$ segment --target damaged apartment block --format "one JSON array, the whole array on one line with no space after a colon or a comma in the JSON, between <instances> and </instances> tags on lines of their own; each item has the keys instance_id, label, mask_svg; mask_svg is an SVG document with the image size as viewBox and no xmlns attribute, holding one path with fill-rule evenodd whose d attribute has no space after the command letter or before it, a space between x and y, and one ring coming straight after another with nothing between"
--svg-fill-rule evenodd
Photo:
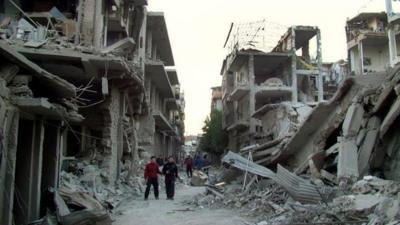
<instances>
[{"instance_id":1,"label":"damaged apartment block","mask_svg":"<svg viewBox=\"0 0 400 225\"><path fill-rule=\"evenodd\" d=\"M236 151L246 146L282 139L293 133L304 117L311 109L310 105L323 100L323 87L320 31L317 27L301 26L293 26L283 35L277 45L268 52L250 47L237 40L237 35L230 33L227 41L232 39L234 47L224 61L221 73L223 77L223 112L224 116L223 125L229 134L229 149Z\"/></svg>"},{"instance_id":2,"label":"damaged apartment block","mask_svg":"<svg viewBox=\"0 0 400 225\"><path fill-rule=\"evenodd\" d=\"M183 95L180 91L176 69L167 70L164 66L175 66L163 14L147 12L145 0L73 0L63 1L47 0L39 1L17 0L0 0L0 139L0 223L5 225L30 223L50 219L49 211L56 214L57 222L63 224L78 224L82 220L98 219L107 224L111 223L105 209L111 209L120 201L116 193L141 187L136 178L139 172L140 149L150 151L157 150L166 155L177 155L183 135L184 105ZM64 210L53 210L53 204L49 204L48 193L54 194L53 203ZM144 137L151 148L140 148ZM143 128L148 132L143 138L139 133ZM62 206L66 204L74 208L73 212ZM154 118L153 123L147 124L148 118ZM159 147L161 143L169 148Z\"/></svg>"}]
</instances>

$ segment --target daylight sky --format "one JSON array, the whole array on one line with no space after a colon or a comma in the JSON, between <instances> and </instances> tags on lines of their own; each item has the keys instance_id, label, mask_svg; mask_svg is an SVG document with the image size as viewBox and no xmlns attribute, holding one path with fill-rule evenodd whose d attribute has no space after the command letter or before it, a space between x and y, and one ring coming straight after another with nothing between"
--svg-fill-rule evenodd
<instances>
[{"instance_id":1,"label":"daylight sky","mask_svg":"<svg viewBox=\"0 0 400 225\"><path fill-rule=\"evenodd\" d=\"M354 17L358 12L373 11L385 11L385 0L200 0L149 0L149 11L164 11L170 39L181 86L185 93L186 107L185 111L186 117L186 135L201 133L203 122L210 111L211 91L210 87L221 85L220 69L227 52L223 47L231 22L244 22L255 21L264 19L287 26L296 25L320 26L322 36L323 60L329 62L346 59L345 23L347 18Z\"/></svg>"}]
</instances>

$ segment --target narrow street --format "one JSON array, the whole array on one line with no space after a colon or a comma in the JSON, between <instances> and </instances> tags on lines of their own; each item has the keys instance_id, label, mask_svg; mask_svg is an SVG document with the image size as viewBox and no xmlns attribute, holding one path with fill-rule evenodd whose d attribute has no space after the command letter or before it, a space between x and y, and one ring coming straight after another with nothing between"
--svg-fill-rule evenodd
<instances>
[{"instance_id":1,"label":"narrow street","mask_svg":"<svg viewBox=\"0 0 400 225\"><path fill-rule=\"evenodd\" d=\"M155 200L153 195L150 196L148 201L144 201L143 198L127 200L130 202L125 202L118 208L123 208L122 215L118 215L116 212L114 225L146 225L163 224L186 225L207 225L211 224L218 225L243 225L248 224L244 218L242 218L233 211L226 209L216 209L198 208L184 204L184 202L193 199L194 196L204 191L205 187L195 187L179 185L177 188L177 192L174 201L166 200L165 190L161 189L160 196L160 200Z\"/></svg>"}]
</instances>

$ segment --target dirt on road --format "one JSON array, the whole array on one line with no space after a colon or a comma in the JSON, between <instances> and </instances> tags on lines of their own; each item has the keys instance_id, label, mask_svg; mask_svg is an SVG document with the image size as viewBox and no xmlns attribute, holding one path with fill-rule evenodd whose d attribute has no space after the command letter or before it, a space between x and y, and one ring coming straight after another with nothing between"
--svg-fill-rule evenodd
<instances>
[{"instance_id":1,"label":"dirt on road","mask_svg":"<svg viewBox=\"0 0 400 225\"><path fill-rule=\"evenodd\" d=\"M174 201L166 200L165 191L161 188L160 199L155 201L154 196L150 196L149 200L145 201L141 198L137 199L132 199L125 201L123 205L121 205L115 214L115 220L114 225L156 225L160 224L177 225L207 225L211 224L216 225L246 225L251 224L231 210L225 209L217 209L215 210L196 208L185 205L184 202L194 198L195 195L205 191L205 187L193 187L185 185L180 185L177 189L175 199Z\"/></svg>"}]
</instances>

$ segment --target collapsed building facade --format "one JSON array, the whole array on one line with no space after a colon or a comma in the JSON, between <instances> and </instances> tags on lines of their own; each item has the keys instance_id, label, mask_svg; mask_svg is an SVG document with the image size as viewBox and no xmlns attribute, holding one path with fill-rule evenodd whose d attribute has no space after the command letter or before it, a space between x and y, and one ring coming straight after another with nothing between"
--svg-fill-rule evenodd
<instances>
[{"instance_id":1,"label":"collapsed building facade","mask_svg":"<svg viewBox=\"0 0 400 225\"><path fill-rule=\"evenodd\" d=\"M156 12L146 12L147 1L99 1L95 0L67 1L7 1L0 1L0 55L1 59L0 74L0 150L1 155L0 174L0 223L5 225L14 224L28 224L45 216L48 205L44 200L45 190L60 188L61 171L70 172L75 165L92 164L101 171L101 183L113 189L122 177L122 168L128 168L130 176L136 173L141 149L151 154L173 155L180 150L184 129L184 101L176 71L164 66L175 66L165 24L164 14ZM97 197L95 190L92 195Z\"/></svg>"},{"instance_id":2,"label":"collapsed building facade","mask_svg":"<svg viewBox=\"0 0 400 225\"><path fill-rule=\"evenodd\" d=\"M305 115L299 115L311 108L307 104L312 105L323 100L323 80L322 75L323 69L321 51L320 31L317 27L301 26L293 26L288 29L279 42L270 52L261 51L256 49L244 49L234 48L224 61L221 72L223 79L222 83L223 95L223 127L229 134L229 144L228 149L236 151L248 145L259 144L278 138L279 134L273 131L272 126L280 126L269 124L271 119L278 123L269 113L272 109L274 116L281 108L283 102L301 108L297 113L293 107L292 111L295 115L285 110L282 116L290 120L295 120ZM312 39L315 52L310 54L310 48ZM288 124L280 124L284 126L292 126L289 120Z\"/></svg>"},{"instance_id":3,"label":"collapsed building facade","mask_svg":"<svg viewBox=\"0 0 400 225\"><path fill-rule=\"evenodd\" d=\"M323 83L327 81L340 84L334 94L322 94L330 97L314 104L306 101L279 101L261 106L252 116L261 120L263 132L269 135L261 142L253 141L235 146L230 143L229 152L221 159L225 168L213 185L207 186L207 191L188 203L203 207L230 207L255 219L257 225L302 224L399 224L400 208L399 196L400 186L399 160L400 68L398 61L396 37L398 33L400 14L392 11L392 0L387 0L388 13L363 13L348 21L346 26L349 55L349 72L344 68L347 63L343 61L337 66L344 74L331 74L330 80L325 79ZM232 95L252 93L235 87L236 81L228 79L229 70L224 73L223 87ZM229 115L232 111L224 94L224 114ZM250 55L266 53L253 50L241 51ZM333 65L323 65L326 75ZM249 72L257 76L256 70L250 67ZM248 127L242 126L242 132ZM230 75L235 77L235 72Z\"/></svg>"}]
</instances>

